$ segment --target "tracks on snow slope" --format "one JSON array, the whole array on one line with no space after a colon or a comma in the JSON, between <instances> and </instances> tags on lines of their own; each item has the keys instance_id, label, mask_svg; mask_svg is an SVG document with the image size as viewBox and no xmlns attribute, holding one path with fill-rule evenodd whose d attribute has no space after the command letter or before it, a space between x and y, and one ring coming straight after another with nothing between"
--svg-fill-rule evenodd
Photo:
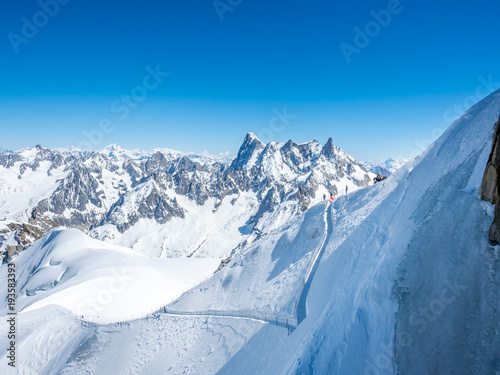
<instances>
[{"instance_id":1,"label":"tracks on snow slope","mask_svg":"<svg viewBox=\"0 0 500 375\"><path fill-rule=\"evenodd\" d=\"M323 217L325 228L321 240L313 253L311 262L308 267L303 281L303 285L297 306L296 316L292 316L271 314L267 314L256 311L235 311L213 310L191 311L180 311L165 308L163 305L149 313L137 318L126 321L127 322L142 319L148 316L156 315L160 314L174 316L191 316L214 317L224 317L240 319L247 319L267 323L286 328L291 332L307 317L307 307L306 303L311 284L327 244L327 240L330 236L333 229L331 217L330 202L327 202L324 210ZM109 322L113 324L119 322Z\"/></svg>"},{"instance_id":2,"label":"tracks on snow slope","mask_svg":"<svg viewBox=\"0 0 500 375\"><path fill-rule=\"evenodd\" d=\"M330 211L331 204L327 203L323 219L324 219L325 227L322 239L319 244L313 256L313 261L311 262L305 277L304 280L304 284L299 300L297 307L297 324L300 324L307 316L307 307L306 303L311 284L325 249L328 242L327 240L330 236L333 230L333 226L331 218L331 209Z\"/></svg>"}]
</instances>

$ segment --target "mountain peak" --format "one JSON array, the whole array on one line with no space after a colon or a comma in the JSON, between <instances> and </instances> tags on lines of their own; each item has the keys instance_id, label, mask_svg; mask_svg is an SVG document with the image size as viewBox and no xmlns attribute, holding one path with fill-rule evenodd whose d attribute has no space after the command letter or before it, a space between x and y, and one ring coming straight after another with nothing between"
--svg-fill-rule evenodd
<instances>
[{"instance_id":1,"label":"mountain peak","mask_svg":"<svg viewBox=\"0 0 500 375\"><path fill-rule=\"evenodd\" d=\"M104 153L115 152L119 152L124 150L117 144L111 144L107 146L101 151Z\"/></svg>"},{"instance_id":2,"label":"mountain peak","mask_svg":"<svg viewBox=\"0 0 500 375\"><path fill-rule=\"evenodd\" d=\"M295 145L295 143L291 140L287 141L283 146L282 149L285 150L291 150Z\"/></svg>"},{"instance_id":3,"label":"mountain peak","mask_svg":"<svg viewBox=\"0 0 500 375\"><path fill-rule=\"evenodd\" d=\"M247 165L254 155L256 153L265 148L265 144L258 139L252 132L248 132L245 137L243 143L240 148L237 156L233 161L230 168L233 169L239 169Z\"/></svg>"},{"instance_id":4,"label":"mountain peak","mask_svg":"<svg viewBox=\"0 0 500 375\"><path fill-rule=\"evenodd\" d=\"M334 155L335 148L332 138L330 137L327 142L323 148L321 152L321 154L328 158Z\"/></svg>"},{"instance_id":5,"label":"mountain peak","mask_svg":"<svg viewBox=\"0 0 500 375\"><path fill-rule=\"evenodd\" d=\"M261 143L263 144L260 140L254 133L250 132L248 132L245 137L244 139L244 143L253 142Z\"/></svg>"}]
</instances>

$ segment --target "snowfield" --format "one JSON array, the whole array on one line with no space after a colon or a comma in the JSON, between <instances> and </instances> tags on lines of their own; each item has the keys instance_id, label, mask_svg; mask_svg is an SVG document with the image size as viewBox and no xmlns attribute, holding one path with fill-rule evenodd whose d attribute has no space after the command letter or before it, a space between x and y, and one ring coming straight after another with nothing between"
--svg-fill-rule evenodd
<instances>
[{"instance_id":1,"label":"snowfield","mask_svg":"<svg viewBox=\"0 0 500 375\"><path fill-rule=\"evenodd\" d=\"M51 195L58 185L60 180L67 176L68 172L63 170L63 168L52 169L50 173L48 172L53 165L49 162L41 162L37 172L27 168L21 180L16 170L7 168L0 166L0 220L6 219L9 221L26 221L29 217L32 210L39 200L47 198ZM21 152L22 156L29 158L26 152Z\"/></svg>"},{"instance_id":2,"label":"snowfield","mask_svg":"<svg viewBox=\"0 0 500 375\"><path fill-rule=\"evenodd\" d=\"M65 308L84 320L102 323L129 320L158 310L161 304L167 304L198 283L212 274L218 267L220 260L215 258L173 259L154 259L139 255L131 250L108 244L92 239L75 229L60 230L55 228L33 246L18 256L16 269L18 297L16 303L18 309L24 312L37 310L49 305L57 305ZM1 278L6 285L4 266Z\"/></svg>"},{"instance_id":3,"label":"snowfield","mask_svg":"<svg viewBox=\"0 0 500 375\"><path fill-rule=\"evenodd\" d=\"M185 263L169 263L171 259L149 259L124 249L94 241L73 230L52 231L16 259L19 283L18 289L19 373L26 374L335 374L500 374L499 297L500 289L498 249L489 244L487 232L492 221L492 206L480 200L478 192L490 150L493 129L500 113L500 94L499 90L476 105L459 118L443 135L418 158L407 164L382 183L342 196L329 206L321 201L294 219L274 224L273 230L234 252L231 261L222 269L190 290L186 290L212 273L221 260L188 258ZM304 278L324 239L319 263L312 274L305 304L307 315L292 333L282 326L250 319L215 316L175 316L157 313L138 319L130 318L169 301L168 310L189 311L252 311L270 314L297 315L300 296L304 289ZM129 286L113 296L98 314L82 313L78 306L109 288L111 279L120 272L132 275ZM114 319L114 323L104 324L90 315ZM286 201L271 217L276 217L288 206ZM6 265L1 265L1 277L6 279ZM2 354L0 366L6 368L6 355ZM1 335L0 346L7 347L6 337ZM3 317L0 326L3 332L8 325Z\"/></svg>"},{"instance_id":4,"label":"snowfield","mask_svg":"<svg viewBox=\"0 0 500 375\"><path fill-rule=\"evenodd\" d=\"M175 197L186 211L184 218L174 218L164 224L160 224L151 219L140 219L133 227L121 234L114 225L106 224L94 230L93 235L110 243L132 248L136 252L152 257L164 258L189 257L228 257L233 249L247 237L238 229L244 227L248 217L248 212L257 208L259 204L252 194L246 193L224 197L224 201L228 204L222 204L219 209L215 211L215 199L211 198L202 206L184 196L178 195L171 190L170 194ZM129 207L133 204L127 201L124 207ZM234 199L234 204L228 203Z\"/></svg>"}]
</instances>

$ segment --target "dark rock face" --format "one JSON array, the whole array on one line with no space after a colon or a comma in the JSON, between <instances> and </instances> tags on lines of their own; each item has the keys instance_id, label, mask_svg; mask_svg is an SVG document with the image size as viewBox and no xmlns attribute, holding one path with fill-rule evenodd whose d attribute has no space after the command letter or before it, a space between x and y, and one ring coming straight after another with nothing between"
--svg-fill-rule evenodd
<instances>
[{"instance_id":1,"label":"dark rock face","mask_svg":"<svg viewBox=\"0 0 500 375\"><path fill-rule=\"evenodd\" d=\"M106 221L115 225L121 234L134 225L142 218L155 219L158 223L163 224L175 217L184 218L184 210L180 207L175 199L171 199L165 194L159 190L156 184L153 184L144 198L133 203L132 210L123 209L123 198L112 207Z\"/></svg>"},{"instance_id":2,"label":"dark rock face","mask_svg":"<svg viewBox=\"0 0 500 375\"><path fill-rule=\"evenodd\" d=\"M58 222L64 225L85 224L92 223L93 219L97 219L91 215L79 215L87 210L87 205L91 203L97 207L102 207L103 192L98 190L99 186L98 182L88 169L83 166L79 166L71 171L67 178L61 181L59 186L50 198L44 199L39 203L38 208L41 214L48 212L58 215ZM79 212L72 213L71 219L64 217L65 209L74 209Z\"/></svg>"},{"instance_id":3,"label":"dark rock face","mask_svg":"<svg viewBox=\"0 0 500 375\"><path fill-rule=\"evenodd\" d=\"M168 167L168 161L165 156L161 153L157 152L145 163L144 167L145 171L147 174L151 174L155 172L165 172Z\"/></svg>"},{"instance_id":4,"label":"dark rock face","mask_svg":"<svg viewBox=\"0 0 500 375\"><path fill-rule=\"evenodd\" d=\"M5 167L6 168L10 168L17 162L22 160L22 158L20 155L16 154L0 154L0 165Z\"/></svg>"},{"instance_id":5,"label":"dark rock face","mask_svg":"<svg viewBox=\"0 0 500 375\"><path fill-rule=\"evenodd\" d=\"M494 220L489 232L490 241L495 244L500 243L500 194L499 196L500 188L500 178L499 180L500 172L500 118L496 125L493 137L492 149L490 155L484 174L480 190L481 198L495 205L495 211Z\"/></svg>"},{"instance_id":6,"label":"dark rock face","mask_svg":"<svg viewBox=\"0 0 500 375\"><path fill-rule=\"evenodd\" d=\"M326 157L331 157L334 155L335 149L335 145L334 147L332 138L329 138L325 146L322 151L322 154Z\"/></svg>"},{"instance_id":7,"label":"dark rock face","mask_svg":"<svg viewBox=\"0 0 500 375\"><path fill-rule=\"evenodd\" d=\"M14 223L9 224L8 227L11 231L15 231L15 239L19 245L27 246L40 238L51 229L55 227L59 226L59 224L55 222L48 220L43 220L30 218L29 223L24 223L20 224Z\"/></svg>"}]
</instances>

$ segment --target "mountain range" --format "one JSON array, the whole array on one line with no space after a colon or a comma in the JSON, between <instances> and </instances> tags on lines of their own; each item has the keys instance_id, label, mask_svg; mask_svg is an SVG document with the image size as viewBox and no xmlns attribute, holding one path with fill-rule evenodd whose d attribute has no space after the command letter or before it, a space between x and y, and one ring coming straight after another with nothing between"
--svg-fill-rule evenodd
<instances>
[{"instance_id":1,"label":"mountain range","mask_svg":"<svg viewBox=\"0 0 500 375\"><path fill-rule=\"evenodd\" d=\"M27 246L52 228L60 225L81 230L96 239L128 247L152 257L228 257L238 248L258 238L332 194L337 197L367 186L374 174L329 140L323 145L315 141L299 144L292 142L263 144L253 133L247 133L236 157L188 154L168 149L157 149L150 152L122 149L117 145L111 145L100 151L82 151L74 148L49 150L39 145L15 152L4 151L0 153L0 188L2 199L0 204L0 249L5 252L8 246Z\"/></svg>"}]
</instances>

